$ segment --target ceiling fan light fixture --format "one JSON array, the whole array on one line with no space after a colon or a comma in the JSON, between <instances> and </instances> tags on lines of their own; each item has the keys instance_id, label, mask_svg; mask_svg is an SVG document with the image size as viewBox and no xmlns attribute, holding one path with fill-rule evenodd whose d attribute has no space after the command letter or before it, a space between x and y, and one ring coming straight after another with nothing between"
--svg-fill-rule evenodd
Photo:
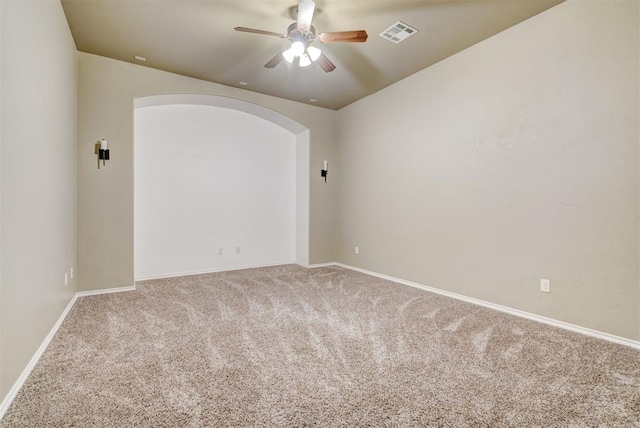
<instances>
[{"instance_id":1,"label":"ceiling fan light fixture","mask_svg":"<svg viewBox=\"0 0 640 428\"><path fill-rule=\"evenodd\" d=\"M234 27L236 31L270 36L289 40L291 44L289 48L277 54L264 65L265 68L273 69L284 60L293 65L297 62L299 67L307 67L314 61L326 73L332 72L336 67L319 48L310 45L315 43L358 42L365 42L368 37L366 30L343 31L323 33L318 33L312 23L314 13L316 6L314 0L298 0L296 21L289 25L285 33L279 33L245 27Z\"/></svg>"},{"instance_id":2,"label":"ceiling fan light fixture","mask_svg":"<svg viewBox=\"0 0 640 428\"><path fill-rule=\"evenodd\" d=\"M321 51L320 49L313 46L309 46L307 49L307 53L310 58L312 61L316 61L320 56L321 55Z\"/></svg>"},{"instance_id":3,"label":"ceiling fan light fixture","mask_svg":"<svg viewBox=\"0 0 640 428\"><path fill-rule=\"evenodd\" d=\"M301 67L305 67L309 66L312 62L308 54L306 53L304 53L304 54L300 56L299 65Z\"/></svg>"},{"instance_id":4,"label":"ceiling fan light fixture","mask_svg":"<svg viewBox=\"0 0 640 428\"><path fill-rule=\"evenodd\" d=\"M292 64L296 55L295 54L293 49L291 46L291 48L283 52L282 54L285 59L288 63Z\"/></svg>"}]
</instances>

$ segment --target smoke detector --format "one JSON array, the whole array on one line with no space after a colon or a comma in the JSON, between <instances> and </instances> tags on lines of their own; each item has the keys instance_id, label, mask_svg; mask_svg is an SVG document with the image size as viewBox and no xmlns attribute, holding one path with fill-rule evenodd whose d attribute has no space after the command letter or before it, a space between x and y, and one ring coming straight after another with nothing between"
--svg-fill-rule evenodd
<instances>
[{"instance_id":1,"label":"smoke detector","mask_svg":"<svg viewBox=\"0 0 640 428\"><path fill-rule=\"evenodd\" d=\"M400 21L398 21L378 35L392 42L397 44L405 40L411 36L418 32L418 30Z\"/></svg>"}]
</instances>

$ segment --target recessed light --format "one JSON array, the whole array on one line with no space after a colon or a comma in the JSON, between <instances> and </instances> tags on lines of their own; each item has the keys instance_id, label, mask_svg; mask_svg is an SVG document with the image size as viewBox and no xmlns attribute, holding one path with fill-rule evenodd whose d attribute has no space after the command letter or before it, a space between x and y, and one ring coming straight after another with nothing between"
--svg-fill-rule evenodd
<instances>
[{"instance_id":1,"label":"recessed light","mask_svg":"<svg viewBox=\"0 0 640 428\"><path fill-rule=\"evenodd\" d=\"M309 100L309 101L314 103L318 101L317 100L312 98L312 99Z\"/></svg>"},{"instance_id":2,"label":"recessed light","mask_svg":"<svg viewBox=\"0 0 640 428\"><path fill-rule=\"evenodd\" d=\"M248 84L247 82L241 81L238 83L243 86L247 86Z\"/></svg>"},{"instance_id":3,"label":"recessed light","mask_svg":"<svg viewBox=\"0 0 640 428\"><path fill-rule=\"evenodd\" d=\"M145 60L146 62L146 58L141 56L136 55L135 57L134 55L134 59L140 61L144 62Z\"/></svg>"}]
</instances>

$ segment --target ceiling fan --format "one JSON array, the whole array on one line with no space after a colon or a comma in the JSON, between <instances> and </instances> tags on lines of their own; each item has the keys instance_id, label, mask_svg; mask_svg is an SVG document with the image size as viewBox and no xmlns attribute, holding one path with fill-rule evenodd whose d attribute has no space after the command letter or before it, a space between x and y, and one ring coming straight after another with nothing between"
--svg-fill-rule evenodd
<instances>
[{"instance_id":1,"label":"ceiling fan","mask_svg":"<svg viewBox=\"0 0 640 428\"><path fill-rule=\"evenodd\" d=\"M235 27L236 31L272 36L290 40L291 44L290 48L276 55L263 66L267 68L275 68L283 59L292 64L296 62L300 67L305 67L315 62L327 73L333 71L336 67L318 47L312 45L316 42L324 43L347 42L365 42L368 36L365 30L346 31L323 33L317 33L315 27L311 24L315 9L315 4L313 0L299 0L298 7L297 21L289 26L286 33L279 33L243 27Z\"/></svg>"}]
</instances>

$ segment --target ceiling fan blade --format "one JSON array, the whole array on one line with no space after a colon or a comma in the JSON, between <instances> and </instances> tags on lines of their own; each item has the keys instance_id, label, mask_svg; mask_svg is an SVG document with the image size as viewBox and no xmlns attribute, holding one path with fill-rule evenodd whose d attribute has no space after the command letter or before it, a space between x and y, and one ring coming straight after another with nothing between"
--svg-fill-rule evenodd
<instances>
[{"instance_id":1,"label":"ceiling fan blade","mask_svg":"<svg viewBox=\"0 0 640 428\"><path fill-rule=\"evenodd\" d=\"M317 36L318 40L323 43L348 42L364 42L368 39L368 35L365 30L358 30L354 31L346 31L336 32L322 33Z\"/></svg>"},{"instance_id":2,"label":"ceiling fan blade","mask_svg":"<svg viewBox=\"0 0 640 428\"><path fill-rule=\"evenodd\" d=\"M269 61L263 66L266 68L270 68L270 69L275 67L284 59L284 55L283 57L282 53L278 53Z\"/></svg>"},{"instance_id":3,"label":"ceiling fan blade","mask_svg":"<svg viewBox=\"0 0 640 428\"><path fill-rule=\"evenodd\" d=\"M321 53L317 60L315 61L321 68L321 69L327 73L332 72L336 67L328 58L324 53Z\"/></svg>"},{"instance_id":4,"label":"ceiling fan blade","mask_svg":"<svg viewBox=\"0 0 640 428\"><path fill-rule=\"evenodd\" d=\"M315 4L313 0L299 0L298 8L298 12L297 25L300 30L305 31L309 31L311 27L311 24L315 8Z\"/></svg>"},{"instance_id":5,"label":"ceiling fan blade","mask_svg":"<svg viewBox=\"0 0 640 428\"><path fill-rule=\"evenodd\" d=\"M272 36L282 38L286 38L286 35L281 33L277 33L273 32L250 28L242 27L237 27L233 28L237 31L242 32Z\"/></svg>"}]
</instances>

